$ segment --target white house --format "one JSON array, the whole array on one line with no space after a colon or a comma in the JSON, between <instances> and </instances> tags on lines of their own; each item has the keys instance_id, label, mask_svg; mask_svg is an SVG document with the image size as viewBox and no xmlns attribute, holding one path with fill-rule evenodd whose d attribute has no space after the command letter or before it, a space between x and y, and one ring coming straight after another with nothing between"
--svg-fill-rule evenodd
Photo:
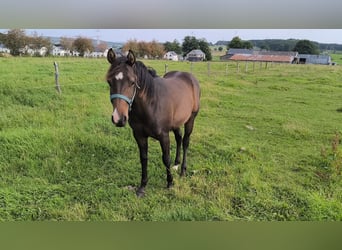
<instances>
[{"instance_id":1,"label":"white house","mask_svg":"<svg viewBox=\"0 0 342 250\"><path fill-rule=\"evenodd\" d=\"M177 53L173 51L170 51L166 53L163 57L163 58L167 60L178 61L178 57Z\"/></svg>"},{"instance_id":2,"label":"white house","mask_svg":"<svg viewBox=\"0 0 342 250\"><path fill-rule=\"evenodd\" d=\"M51 55L56 56L74 56L78 57L80 53L76 51L65 50L62 46L58 45L54 45L51 52Z\"/></svg>"},{"instance_id":3,"label":"white house","mask_svg":"<svg viewBox=\"0 0 342 250\"><path fill-rule=\"evenodd\" d=\"M0 44L0 53L10 54L10 50L4 46L5 45Z\"/></svg>"},{"instance_id":4,"label":"white house","mask_svg":"<svg viewBox=\"0 0 342 250\"><path fill-rule=\"evenodd\" d=\"M52 53L50 53L54 56L63 56L70 55L70 51L68 51L64 49L60 46L56 45L54 45L52 49Z\"/></svg>"}]
</instances>

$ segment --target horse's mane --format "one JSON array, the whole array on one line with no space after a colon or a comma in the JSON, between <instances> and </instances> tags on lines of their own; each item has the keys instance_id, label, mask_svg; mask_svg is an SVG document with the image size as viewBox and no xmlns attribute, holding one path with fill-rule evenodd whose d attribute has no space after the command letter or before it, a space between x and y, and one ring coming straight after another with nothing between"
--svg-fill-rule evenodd
<instances>
[{"instance_id":1,"label":"horse's mane","mask_svg":"<svg viewBox=\"0 0 342 250\"><path fill-rule=\"evenodd\" d=\"M154 95L155 89L156 87L154 83L154 79L159 77L156 72L156 70L150 67L146 67L144 63L140 61L136 61L134 65L135 72L138 78L138 84L143 90L147 95L149 99Z\"/></svg>"}]
</instances>

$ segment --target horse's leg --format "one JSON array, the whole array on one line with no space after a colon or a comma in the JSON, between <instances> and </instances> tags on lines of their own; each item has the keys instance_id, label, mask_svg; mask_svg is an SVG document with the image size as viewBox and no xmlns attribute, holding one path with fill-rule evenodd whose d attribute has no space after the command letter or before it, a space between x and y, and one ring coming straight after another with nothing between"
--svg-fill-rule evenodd
<instances>
[{"instance_id":1,"label":"horse's leg","mask_svg":"<svg viewBox=\"0 0 342 250\"><path fill-rule=\"evenodd\" d=\"M163 162L166 168L167 176L167 188L168 188L172 187L173 183L173 178L170 169L171 162L170 157L170 144L169 133L164 133L159 139L162 151L162 156Z\"/></svg>"},{"instance_id":2,"label":"horse's leg","mask_svg":"<svg viewBox=\"0 0 342 250\"><path fill-rule=\"evenodd\" d=\"M143 197L145 193L145 188L147 184L148 180L147 168L148 156L148 141L147 137L143 137L138 135L135 133L134 132L134 136L138 145L139 149L141 166L141 182L140 186L136 192L137 196L139 197Z\"/></svg>"},{"instance_id":3,"label":"horse's leg","mask_svg":"<svg viewBox=\"0 0 342 250\"><path fill-rule=\"evenodd\" d=\"M180 164L180 153L182 141L182 133L180 128L178 128L173 130L175 136L176 144L176 154L175 161L174 165L176 165Z\"/></svg>"},{"instance_id":4,"label":"horse's leg","mask_svg":"<svg viewBox=\"0 0 342 250\"><path fill-rule=\"evenodd\" d=\"M184 128L183 147L183 159L181 168L181 172L180 176L184 176L186 175L187 163L186 164L187 158L187 152L189 145L190 140L190 136L192 132L194 124L195 116L196 118L197 113L193 113L188 121L185 123Z\"/></svg>"}]
</instances>

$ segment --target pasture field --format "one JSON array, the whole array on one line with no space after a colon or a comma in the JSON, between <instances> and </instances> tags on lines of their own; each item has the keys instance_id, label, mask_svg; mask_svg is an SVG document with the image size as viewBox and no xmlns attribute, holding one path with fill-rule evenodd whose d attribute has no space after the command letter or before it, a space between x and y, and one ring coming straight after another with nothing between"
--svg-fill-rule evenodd
<instances>
[{"instance_id":1,"label":"pasture field","mask_svg":"<svg viewBox=\"0 0 342 250\"><path fill-rule=\"evenodd\" d=\"M211 221L216 220L285 221L342 221L342 145L342 66L268 65L268 68L249 65L247 73L243 62L238 73L236 63L228 63L228 76L226 72L227 63L212 62L210 77L207 73L207 63L197 63L193 65L193 72L200 82L202 90L201 109L196 121L190 144L188 159L188 176L180 179L174 169L175 186L170 190L166 189L166 172L162 163L159 142L149 139L149 181L144 199L137 198L133 189L140 183L140 165L137 147L129 127L117 128L112 125L110 116L112 111L105 75L109 65L105 59L59 58L0 58L0 221ZM59 65L62 93L58 94L54 87L54 59ZM169 70L190 70L190 64L186 62L167 62ZM155 68L159 74L163 74L165 61L144 61L146 65ZM174 157L175 144L171 133L172 153Z\"/></svg>"}]
</instances>

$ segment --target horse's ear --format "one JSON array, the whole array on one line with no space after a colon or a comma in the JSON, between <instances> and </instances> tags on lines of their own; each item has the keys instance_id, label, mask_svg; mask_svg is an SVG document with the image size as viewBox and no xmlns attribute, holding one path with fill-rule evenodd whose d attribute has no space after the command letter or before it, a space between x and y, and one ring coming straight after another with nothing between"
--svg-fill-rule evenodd
<instances>
[{"instance_id":1,"label":"horse's ear","mask_svg":"<svg viewBox=\"0 0 342 250\"><path fill-rule=\"evenodd\" d=\"M133 66L135 64L136 60L136 58L132 50L129 50L127 57L127 61L130 66Z\"/></svg>"},{"instance_id":2,"label":"horse's ear","mask_svg":"<svg viewBox=\"0 0 342 250\"><path fill-rule=\"evenodd\" d=\"M112 48L110 48L107 54L107 59L110 64L113 64L114 60L115 62L116 56L116 55Z\"/></svg>"}]
</instances>

